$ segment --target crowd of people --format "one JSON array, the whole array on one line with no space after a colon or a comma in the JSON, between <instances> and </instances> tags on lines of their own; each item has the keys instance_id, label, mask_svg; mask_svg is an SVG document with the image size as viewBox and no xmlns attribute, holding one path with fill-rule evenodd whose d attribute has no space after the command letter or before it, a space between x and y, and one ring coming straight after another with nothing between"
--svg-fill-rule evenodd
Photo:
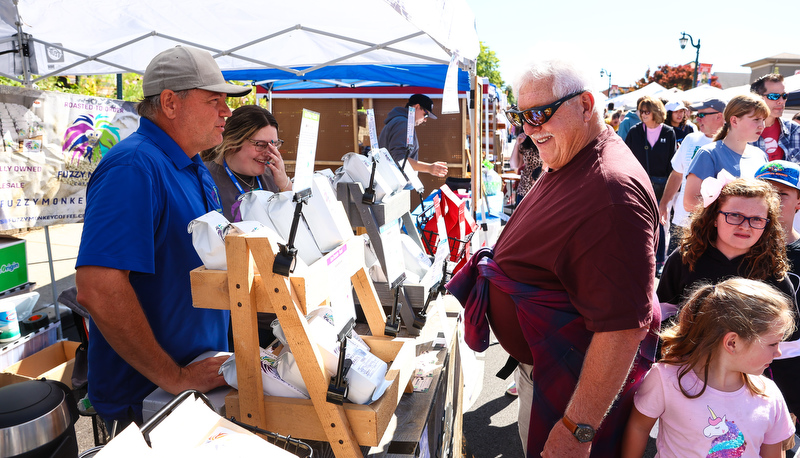
<instances>
[{"instance_id":1,"label":"crowd of people","mask_svg":"<svg viewBox=\"0 0 800 458\"><path fill-rule=\"evenodd\" d=\"M477 351L485 350L490 330L516 363L520 437L527 456L641 456L654 421L661 420L656 446L666 456L780 456L792 446L800 398L794 383L800 373L800 360L780 357L800 354L796 292L800 269L800 233L793 226L800 203L800 125L781 118L787 97L781 75L765 75L752 84L752 94L693 105L643 96L630 113L613 112L608 124L587 77L571 63L556 60L533 63L516 85L518 104L506 113L518 136L514 162L530 176L522 197L495 245L477 251L446 287L465 307L465 341ZM191 388L206 391L225 383L218 370L225 357L191 362L202 351L228 349L229 312L192 308L189 272L201 263L185 230L190 221L209 211L220 211L232 221L238 220L237 197L256 188L279 192L292 188L282 157L277 119L262 107L246 106L231 112L225 98L245 95L250 89L226 83L209 52L178 46L158 54L145 71L139 130L115 146L100 163L88 185L84 231L77 262L78 301L92 314L89 356L89 399L109 427L142 421L142 399L158 386L173 394ZM416 143L409 149L399 127L414 106L417 126L432 116L432 100L416 94L388 120L381 137L417 170L441 176L447 164L419 162ZM127 206L118 206L117 189L138 197ZM668 250L667 233L674 239L674 250ZM722 449L739 455L712 454ZM671 219L677 229L665 230Z\"/></svg>"},{"instance_id":2,"label":"crowd of people","mask_svg":"<svg viewBox=\"0 0 800 458\"><path fill-rule=\"evenodd\" d=\"M693 105L646 96L638 99L636 110L604 112L589 89L589 79L568 62L548 61L533 64L516 84L518 104L506 112L510 124L523 131L516 143L531 139L543 170L515 209L494 247L480 249L447 286L465 308L467 342L480 351L490 331L517 363L515 376L519 405L518 427L526 456L642 457L656 419L660 421L656 443L660 456L782 456L793 447L800 396L794 382L800 373L797 297L800 235L793 225L800 202L800 124L782 118L787 96L780 74L766 75L753 82L750 93L727 100L711 99Z\"/></svg>"}]
</instances>

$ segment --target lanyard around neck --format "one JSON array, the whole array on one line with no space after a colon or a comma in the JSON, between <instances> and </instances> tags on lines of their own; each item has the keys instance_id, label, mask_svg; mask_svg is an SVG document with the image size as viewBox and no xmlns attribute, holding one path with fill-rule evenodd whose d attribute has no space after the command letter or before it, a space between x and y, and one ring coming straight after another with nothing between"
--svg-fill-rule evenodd
<instances>
[{"instance_id":1,"label":"lanyard around neck","mask_svg":"<svg viewBox=\"0 0 800 458\"><path fill-rule=\"evenodd\" d=\"M223 165L229 177L241 195L245 193L245 192L239 183L239 180L234 175L232 171L227 164L226 160L223 160ZM261 182L258 176L255 176L255 181L257 185L257 190L262 190Z\"/></svg>"}]
</instances>

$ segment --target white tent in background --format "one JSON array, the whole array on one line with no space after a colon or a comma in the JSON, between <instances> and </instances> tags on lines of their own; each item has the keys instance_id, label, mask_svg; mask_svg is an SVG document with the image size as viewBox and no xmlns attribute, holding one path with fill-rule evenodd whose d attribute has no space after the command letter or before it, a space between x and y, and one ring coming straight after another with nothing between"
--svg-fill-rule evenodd
<instances>
[{"instance_id":1,"label":"white tent in background","mask_svg":"<svg viewBox=\"0 0 800 458\"><path fill-rule=\"evenodd\" d=\"M733 97L750 93L750 85L750 84L732 87L722 90L719 94L714 96L726 102L730 101Z\"/></svg>"},{"instance_id":2,"label":"white tent in background","mask_svg":"<svg viewBox=\"0 0 800 458\"><path fill-rule=\"evenodd\" d=\"M800 74L796 74L798 75L793 75L785 78L784 81L785 91L788 93L800 91Z\"/></svg>"},{"instance_id":3,"label":"white tent in background","mask_svg":"<svg viewBox=\"0 0 800 458\"><path fill-rule=\"evenodd\" d=\"M669 98L668 94L672 93L671 91L666 89L658 83L650 83L650 84L634 91L623 94L606 100L605 103L608 104L613 103L615 108L635 109L638 98L647 95L655 96L663 93L665 97Z\"/></svg>"},{"instance_id":4,"label":"white tent in background","mask_svg":"<svg viewBox=\"0 0 800 458\"><path fill-rule=\"evenodd\" d=\"M721 98L722 89L707 85L700 85L682 93L682 99L693 104L704 101L710 98Z\"/></svg>"}]
</instances>

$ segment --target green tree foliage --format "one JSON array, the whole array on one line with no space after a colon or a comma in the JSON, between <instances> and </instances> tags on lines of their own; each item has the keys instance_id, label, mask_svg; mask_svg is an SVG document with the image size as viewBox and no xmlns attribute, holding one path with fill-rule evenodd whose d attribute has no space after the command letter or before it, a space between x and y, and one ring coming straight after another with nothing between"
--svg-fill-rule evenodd
<instances>
[{"instance_id":1,"label":"green tree foliage","mask_svg":"<svg viewBox=\"0 0 800 458\"><path fill-rule=\"evenodd\" d=\"M664 65L658 67L656 71L651 73L650 69L646 70L645 77L636 82L636 88L640 88L645 86L650 83L655 82L668 89L675 87L681 90L688 90L692 88L694 67L690 64L676 66ZM721 88L718 77L711 75L707 84L714 87ZM700 79L700 74L697 78Z\"/></svg>"},{"instance_id":2,"label":"green tree foliage","mask_svg":"<svg viewBox=\"0 0 800 458\"><path fill-rule=\"evenodd\" d=\"M477 59L477 66L476 71L478 76L487 77L492 84L499 88L503 88L505 84L500 74L499 67L499 60L494 51L491 51L482 41L480 44L480 52Z\"/></svg>"},{"instance_id":3,"label":"green tree foliage","mask_svg":"<svg viewBox=\"0 0 800 458\"><path fill-rule=\"evenodd\" d=\"M55 76L46 78L34 83L34 87L40 90L61 92L117 99L117 74L102 75L80 76L75 77ZM142 75L135 73L124 73L122 77L122 100L136 102L143 98ZM243 105L256 104L255 87L248 96L229 98L228 103L232 110ZM4 77L0 77L0 84L10 86L24 86L20 82Z\"/></svg>"}]
</instances>

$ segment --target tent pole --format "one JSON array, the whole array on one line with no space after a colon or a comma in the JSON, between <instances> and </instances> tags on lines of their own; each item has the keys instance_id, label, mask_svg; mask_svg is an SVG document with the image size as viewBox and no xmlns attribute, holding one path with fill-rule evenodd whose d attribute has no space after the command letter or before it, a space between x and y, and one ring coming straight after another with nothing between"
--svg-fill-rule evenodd
<instances>
[{"instance_id":1,"label":"tent pole","mask_svg":"<svg viewBox=\"0 0 800 458\"><path fill-rule=\"evenodd\" d=\"M120 73L116 74L116 89L117 99L119 100L123 100L123 80L122 75L123 74Z\"/></svg>"},{"instance_id":2,"label":"tent pole","mask_svg":"<svg viewBox=\"0 0 800 458\"><path fill-rule=\"evenodd\" d=\"M31 77L29 70L29 57L25 52L25 48L28 43L23 43L24 39L24 34L22 30L22 23L19 12L18 3L19 0L14 0L14 5L16 16L15 24L17 29L17 41L23 73L23 83L26 88L32 88Z\"/></svg>"},{"instance_id":3,"label":"tent pole","mask_svg":"<svg viewBox=\"0 0 800 458\"><path fill-rule=\"evenodd\" d=\"M58 324L57 331L57 339L62 341L63 335L62 326L58 300L58 294L54 271L50 237L49 230L49 226L44 226L45 236L49 265L51 284L52 289L54 310L56 318L55 319Z\"/></svg>"}]
</instances>

